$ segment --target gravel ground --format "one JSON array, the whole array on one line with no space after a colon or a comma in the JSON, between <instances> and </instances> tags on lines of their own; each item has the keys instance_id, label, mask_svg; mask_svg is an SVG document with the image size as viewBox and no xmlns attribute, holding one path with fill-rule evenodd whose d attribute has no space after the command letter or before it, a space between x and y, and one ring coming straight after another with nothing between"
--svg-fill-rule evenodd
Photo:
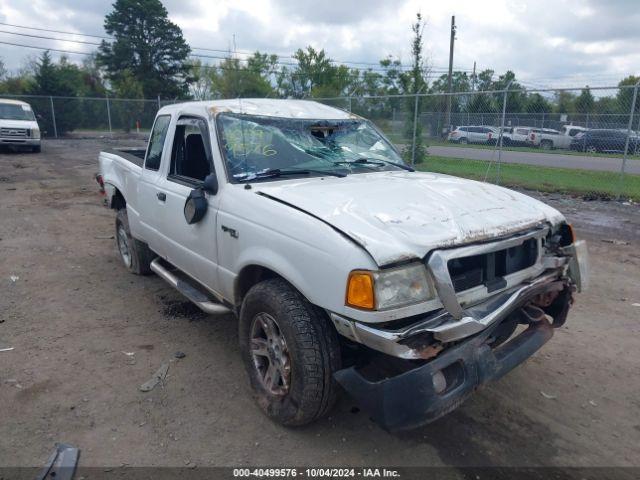
<instances>
[{"instance_id":1,"label":"gravel ground","mask_svg":"<svg viewBox=\"0 0 640 480\"><path fill-rule=\"evenodd\" d=\"M238 351L235 318L205 316L156 276L138 277L126 273L115 250L113 212L101 207L94 178L99 150L115 144L136 146L140 140L84 140L46 141L41 154L0 153L0 344L14 348L0 353L0 466L40 466L58 441L68 442L82 448L80 466L311 465L479 466L640 466L640 238L639 206L585 201L552 194L542 198L564 212L590 244L592 271L591 291L579 297L565 326L535 356L501 380L481 390L456 411L424 428L395 436L378 428L344 394L331 416L305 428L288 429L275 425L262 415L252 401ZM137 388L168 360L171 364L164 385L145 394ZM176 350L187 354L183 359L174 358Z\"/></svg>"}]
</instances>

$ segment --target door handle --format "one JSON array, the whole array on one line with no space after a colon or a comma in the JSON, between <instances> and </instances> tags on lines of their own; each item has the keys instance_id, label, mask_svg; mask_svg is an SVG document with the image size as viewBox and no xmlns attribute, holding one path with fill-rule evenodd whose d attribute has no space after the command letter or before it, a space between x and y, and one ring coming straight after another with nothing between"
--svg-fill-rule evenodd
<instances>
[{"instance_id":1,"label":"door handle","mask_svg":"<svg viewBox=\"0 0 640 480\"><path fill-rule=\"evenodd\" d=\"M166 194L163 192L157 192L157 194L156 194L158 199L163 202L166 200Z\"/></svg>"}]
</instances>

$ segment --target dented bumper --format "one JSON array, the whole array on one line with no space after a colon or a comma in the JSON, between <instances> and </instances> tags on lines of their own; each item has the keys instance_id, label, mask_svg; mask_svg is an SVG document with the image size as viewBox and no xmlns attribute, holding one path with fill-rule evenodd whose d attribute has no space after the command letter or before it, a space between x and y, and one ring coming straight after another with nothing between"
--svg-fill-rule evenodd
<instances>
[{"instance_id":1,"label":"dented bumper","mask_svg":"<svg viewBox=\"0 0 640 480\"><path fill-rule=\"evenodd\" d=\"M381 427L392 431L410 429L429 423L455 409L480 385L503 376L532 355L553 336L553 327L546 319L528 326L527 330L494 350L487 343L497 325L440 354L437 358L424 365L394 377L376 381L367 380L354 366L337 372L334 376L338 382Z\"/></svg>"}]
</instances>

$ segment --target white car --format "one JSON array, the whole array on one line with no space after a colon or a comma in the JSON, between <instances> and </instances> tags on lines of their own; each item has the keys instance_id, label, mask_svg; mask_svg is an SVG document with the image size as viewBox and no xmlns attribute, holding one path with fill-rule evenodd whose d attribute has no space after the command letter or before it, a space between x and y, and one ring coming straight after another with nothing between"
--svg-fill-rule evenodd
<instances>
[{"instance_id":1,"label":"white car","mask_svg":"<svg viewBox=\"0 0 640 480\"><path fill-rule=\"evenodd\" d=\"M580 126L570 125L565 125L560 128L560 130L532 128L529 137L529 141L532 146L537 146L545 150L558 149L570 149L572 141L577 134L587 131L588 129Z\"/></svg>"},{"instance_id":2,"label":"white car","mask_svg":"<svg viewBox=\"0 0 640 480\"><path fill-rule=\"evenodd\" d=\"M494 127L482 126L460 126L448 134L448 141L461 144L475 143L480 144L495 143L499 135L499 130Z\"/></svg>"},{"instance_id":3,"label":"white car","mask_svg":"<svg viewBox=\"0 0 640 480\"><path fill-rule=\"evenodd\" d=\"M584 243L575 240L572 229L557 210L518 192L480 182L413 170L378 129L362 117L318 103L298 100L236 99L178 104L163 107L157 115L146 150L100 152L98 181L106 206L116 209L116 241L124 267L136 274L156 273L207 313L238 316L240 350L257 402L269 417L285 425L304 425L329 412L339 383L380 425L392 430L411 428L432 421L452 410L484 382L501 377L539 349L565 321L575 291L581 289L585 256Z\"/></svg>"},{"instance_id":4,"label":"white car","mask_svg":"<svg viewBox=\"0 0 640 480\"><path fill-rule=\"evenodd\" d=\"M25 102L9 99L0 99L0 145L6 145L14 147L25 147L30 149L35 152L41 152L41 139L40 130L31 106Z\"/></svg>"},{"instance_id":5,"label":"white car","mask_svg":"<svg viewBox=\"0 0 640 480\"><path fill-rule=\"evenodd\" d=\"M503 144L508 145L523 146L530 145L529 136L531 132L534 127L519 126L517 127L505 127L503 134Z\"/></svg>"}]
</instances>

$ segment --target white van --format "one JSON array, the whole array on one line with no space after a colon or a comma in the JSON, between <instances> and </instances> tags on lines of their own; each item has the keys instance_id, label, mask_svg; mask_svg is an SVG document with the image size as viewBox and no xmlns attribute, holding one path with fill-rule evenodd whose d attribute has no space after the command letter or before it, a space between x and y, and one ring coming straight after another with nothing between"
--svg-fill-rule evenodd
<instances>
[{"instance_id":1,"label":"white van","mask_svg":"<svg viewBox=\"0 0 640 480\"><path fill-rule=\"evenodd\" d=\"M31 106L25 102L8 99L0 99L0 145L8 145L16 147L26 147L35 152L41 152L41 137L40 130Z\"/></svg>"}]
</instances>

